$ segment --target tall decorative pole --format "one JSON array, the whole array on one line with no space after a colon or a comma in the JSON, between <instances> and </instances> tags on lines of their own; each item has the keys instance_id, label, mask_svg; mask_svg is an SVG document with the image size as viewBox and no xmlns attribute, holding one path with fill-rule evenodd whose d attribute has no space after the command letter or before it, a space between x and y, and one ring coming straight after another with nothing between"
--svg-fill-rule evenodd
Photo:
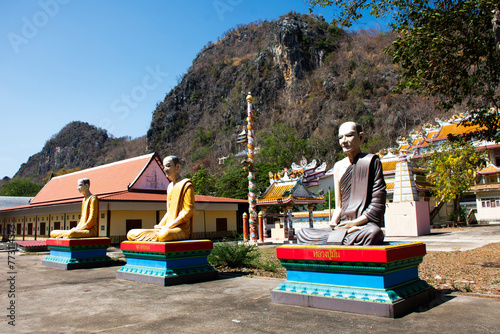
<instances>
[{"instance_id":1,"label":"tall decorative pole","mask_svg":"<svg viewBox=\"0 0 500 334\"><path fill-rule=\"evenodd\" d=\"M254 133L253 124L255 117L252 106L253 99L249 92L246 98L247 102L247 127L248 131L247 135L247 139L248 172L249 170L248 179L249 183L248 186L249 214L250 236L250 240L253 242L257 242L257 215L256 194L255 173L256 171L255 166L254 143Z\"/></svg>"}]
</instances>

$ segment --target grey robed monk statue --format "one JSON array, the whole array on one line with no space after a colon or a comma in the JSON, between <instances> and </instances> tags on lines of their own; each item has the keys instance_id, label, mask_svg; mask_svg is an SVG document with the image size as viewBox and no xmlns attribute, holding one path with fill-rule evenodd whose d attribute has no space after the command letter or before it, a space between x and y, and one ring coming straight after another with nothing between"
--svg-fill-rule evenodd
<instances>
[{"instance_id":1,"label":"grey robed monk statue","mask_svg":"<svg viewBox=\"0 0 500 334\"><path fill-rule=\"evenodd\" d=\"M325 244L348 245L373 245L382 244L384 237L383 232L380 228L384 221L386 198L386 185L384 179L381 161L377 155L361 153L361 145L364 139L364 134L360 125L353 122L346 122L339 127L339 142L347 157L335 164L334 170L335 208L329 228L305 228L297 230L297 244Z\"/></svg>"}]
</instances>

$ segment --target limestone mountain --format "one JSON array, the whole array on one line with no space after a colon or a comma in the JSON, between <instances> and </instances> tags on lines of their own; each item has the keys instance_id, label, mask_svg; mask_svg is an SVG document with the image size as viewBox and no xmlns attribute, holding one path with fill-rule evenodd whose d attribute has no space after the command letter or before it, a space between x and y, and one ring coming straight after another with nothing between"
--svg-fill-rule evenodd
<instances>
[{"instance_id":1,"label":"limestone mountain","mask_svg":"<svg viewBox=\"0 0 500 334\"><path fill-rule=\"evenodd\" d=\"M133 140L126 138L113 138L108 135L107 131L84 122L75 121L68 124L59 132L46 142L41 152L30 157L27 162L22 164L20 168L14 177L29 177L37 182L41 182L43 178L52 172L56 172L62 169L84 169L124 159L146 153L145 148L145 139L144 137Z\"/></svg>"},{"instance_id":2,"label":"limestone mountain","mask_svg":"<svg viewBox=\"0 0 500 334\"><path fill-rule=\"evenodd\" d=\"M354 120L363 124L369 135L368 149L375 152L382 148L394 146L396 137L436 116L431 102L420 97L394 94L392 90L397 82L397 70L383 51L394 39L393 33L370 31L346 32L326 22L320 16L289 13L274 21L255 22L229 31L215 43L210 43L200 51L180 83L166 95L165 100L157 105L147 136L148 149L164 154L181 155L191 167L201 163L215 168L218 159L238 152L236 136L246 124L246 93L251 92L254 98L254 107L261 115L255 126L257 133L256 143L259 147L259 136L275 131L278 125L285 123L299 140L303 140L306 144L295 152L294 159L315 158L332 163L340 149L335 140L338 127L343 121ZM266 161L267 156L259 156L260 161Z\"/></svg>"}]
</instances>

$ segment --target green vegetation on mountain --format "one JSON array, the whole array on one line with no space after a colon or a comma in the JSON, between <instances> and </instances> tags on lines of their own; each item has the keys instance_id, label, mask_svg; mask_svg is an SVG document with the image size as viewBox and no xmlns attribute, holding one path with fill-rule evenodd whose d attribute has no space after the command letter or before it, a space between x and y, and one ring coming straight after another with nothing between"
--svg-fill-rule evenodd
<instances>
[{"instance_id":1,"label":"green vegetation on mountain","mask_svg":"<svg viewBox=\"0 0 500 334\"><path fill-rule=\"evenodd\" d=\"M275 163L284 168L304 157L310 160L317 159L333 165L341 151L336 139L337 128L343 121L352 120L362 123L369 136L366 148L372 152L395 145L395 138L429 121L437 116L432 99L393 93L399 78L390 58L382 50L393 43L397 35L390 32L362 31L348 33L314 15L303 15L289 13L276 20L248 24L229 31L215 43L210 43L202 49L181 81L156 108L147 137L148 149L161 154L177 154L185 160L188 170L196 171L202 163L212 174L221 175L227 170L217 160L240 153L245 148L236 143L236 137L246 126L247 109L245 96L250 91L254 98L254 108L260 115L254 125L258 161Z\"/></svg>"},{"instance_id":2,"label":"green vegetation on mountain","mask_svg":"<svg viewBox=\"0 0 500 334\"><path fill-rule=\"evenodd\" d=\"M424 1L420 0L358 1L332 0L309 0L311 6L328 6L333 5L342 9L338 22L348 27L362 16L362 11L368 9L377 17L386 16L391 18L391 25L397 36L395 41L384 50L398 66L400 77L397 88L401 91L405 88L417 93L437 97L437 106L445 110L452 110L460 106L474 112L472 125L480 125L485 128L473 135L500 142L500 116L499 112L500 100L500 5L499 1L483 0L442 0Z\"/></svg>"}]
</instances>

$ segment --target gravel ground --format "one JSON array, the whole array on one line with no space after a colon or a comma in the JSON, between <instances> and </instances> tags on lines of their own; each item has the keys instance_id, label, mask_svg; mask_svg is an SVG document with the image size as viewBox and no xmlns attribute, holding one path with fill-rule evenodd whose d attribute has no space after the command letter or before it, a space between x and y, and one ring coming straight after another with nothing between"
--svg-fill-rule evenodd
<instances>
[{"instance_id":1,"label":"gravel ground","mask_svg":"<svg viewBox=\"0 0 500 334\"><path fill-rule=\"evenodd\" d=\"M446 293L451 292L458 292L470 295L478 295L486 297L492 297L500 300L500 243L494 243L474 250L445 252L432 251L428 252L419 268L419 277L438 290ZM260 276L282 278L286 278L286 272L284 268L279 265L279 261L276 258L276 247L262 247L258 249L261 253L260 261L265 263L269 266L275 267L275 271L268 271L261 269L250 268L234 269L221 267L217 267L217 271L236 274L244 274L252 276Z\"/></svg>"},{"instance_id":2,"label":"gravel ground","mask_svg":"<svg viewBox=\"0 0 500 334\"><path fill-rule=\"evenodd\" d=\"M437 289L442 290L457 291L461 292L495 297L500 299L500 243L495 243L479 248L466 251L438 252L428 252L419 268L419 276L424 280Z\"/></svg>"}]
</instances>

